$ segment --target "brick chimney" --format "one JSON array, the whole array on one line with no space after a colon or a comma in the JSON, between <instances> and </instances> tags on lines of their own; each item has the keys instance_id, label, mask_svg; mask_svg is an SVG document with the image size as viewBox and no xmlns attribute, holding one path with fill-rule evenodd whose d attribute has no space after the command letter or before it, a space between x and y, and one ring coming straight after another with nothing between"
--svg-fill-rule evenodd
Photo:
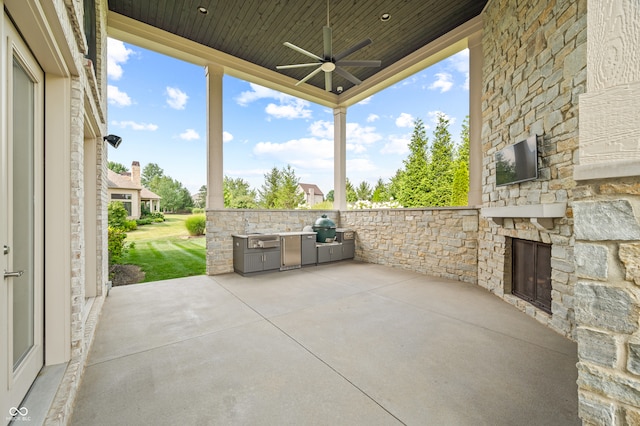
<instances>
[{"instance_id":1,"label":"brick chimney","mask_svg":"<svg viewBox=\"0 0 640 426\"><path fill-rule=\"evenodd\" d=\"M141 184L140 163L137 161L133 161L131 167L131 179L132 183L137 184L135 185L141 186Z\"/></svg>"}]
</instances>

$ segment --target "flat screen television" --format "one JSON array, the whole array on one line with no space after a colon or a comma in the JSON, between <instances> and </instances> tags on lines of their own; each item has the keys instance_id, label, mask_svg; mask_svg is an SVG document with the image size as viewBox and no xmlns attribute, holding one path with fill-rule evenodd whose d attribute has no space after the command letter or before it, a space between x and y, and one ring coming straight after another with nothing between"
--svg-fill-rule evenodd
<instances>
[{"instance_id":1,"label":"flat screen television","mask_svg":"<svg viewBox=\"0 0 640 426\"><path fill-rule=\"evenodd\" d=\"M537 179L538 175L537 158L537 135L532 135L527 139L506 147L495 153L496 165L496 186L502 186Z\"/></svg>"}]
</instances>

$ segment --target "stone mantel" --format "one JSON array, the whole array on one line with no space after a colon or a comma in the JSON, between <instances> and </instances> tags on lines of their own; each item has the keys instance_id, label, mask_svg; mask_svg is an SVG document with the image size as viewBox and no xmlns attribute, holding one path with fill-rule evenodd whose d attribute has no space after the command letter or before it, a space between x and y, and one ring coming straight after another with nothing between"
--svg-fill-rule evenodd
<instances>
[{"instance_id":1,"label":"stone mantel","mask_svg":"<svg viewBox=\"0 0 640 426\"><path fill-rule=\"evenodd\" d=\"M554 228L553 219L565 217L567 204L566 202L560 202L554 203L536 204L515 206L495 207L487 207L481 208L481 215L492 221L498 226L502 226L504 218L528 218L535 227L541 230L548 230Z\"/></svg>"}]
</instances>

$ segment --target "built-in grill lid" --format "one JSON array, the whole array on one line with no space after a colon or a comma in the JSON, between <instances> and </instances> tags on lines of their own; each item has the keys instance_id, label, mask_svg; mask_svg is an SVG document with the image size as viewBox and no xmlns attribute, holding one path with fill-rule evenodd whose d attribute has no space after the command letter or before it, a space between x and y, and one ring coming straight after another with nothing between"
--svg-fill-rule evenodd
<instances>
[{"instance_id":1,"label":"built-in grill lid","mask_svg":"<svg viewBox=\"0 0 640 426\"><path fill-rule=\"evenodd\" d=\"M321 217L316 220L314 225L313 227L315 231L315 228L330 229L335 229L336 225L332 220L328 218L326 214L323 214Z\"/></svg>"}]
</instances>

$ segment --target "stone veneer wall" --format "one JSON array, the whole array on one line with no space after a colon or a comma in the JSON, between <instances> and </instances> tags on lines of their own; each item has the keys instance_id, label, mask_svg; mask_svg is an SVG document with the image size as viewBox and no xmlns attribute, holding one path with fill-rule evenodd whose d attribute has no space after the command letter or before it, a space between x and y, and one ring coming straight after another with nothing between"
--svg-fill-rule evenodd
<instances>
[{"instance_id":1,"label":"stone veneer wall","mask_svg":"<svg viewBox=\"0 0 640 426\"><path fill-rule=\"evenodd\" d=\"M579 184L574 191L575 264L578 280L575 292L577 325L579 414L585 425L640 425L640 146L638 142L640 135L640 57L638 49L640 42L640 3L636 0L588 0L588 74L587 91L580 99L580 162L574 174Z\"/></svg>"},{"instance_id":2,"label":"stone veneer wall","mask_svg":"<svg viewBox=\"0 0 640 426\"><path fill-rule=\"evenodd\" d=\"M435 276L476 283L478 214L476 209L454 208L450 209L394 209L339 211L300 210L284 211L262 210L207 210L207 274L214 275L233 271L233 247L231 235L255 232L281 232L302 230L305 225L312 225L321 214L325 214L339 226L352 229L356 232L356 260L409 269Z\"/></svg>"},{"instance_id":3,"label":"stone veneer wall","mask_svg":"<svg viewBox=\"0 0 640 426\"><path fill-rule=\"evenodd\" d=\"M342 211L340 214L341 226L356 230L356 259L368 262L407 269L434 276L473 283L477 283L477 247L478 213L477 209L457 208L448 209L391 209Z\"/></svg>"},{"instance_id":4,"label":"stone veneer wall","mask_svg":"<svg viewBox=\"0 0 640 426\"><path fill-rule=\"evenodd\" d=\"M102 127L101 132L106 135L106 97L102 97L106 83L106 63L100 62L97 72L97 79L92 75L86 74L90 67L85 67L84 56L86 45L83 23L83 8L81 2L54 2L59 19L59 23L63 28L67 43L73 53L77 68L82 74L70 77L71 85L71 133L70 154L71 236L71 280L70 285L71 305L71 357L67 364L66 370L48 411L44 424L65 424L69 423L79 385L104 301L104 285L108 279L107 220L107 144L100 138L96 139L97 183L97 217L95 222L85 223L84 216L84 163L85 113L94 114L94 118ZM96 261L100 268L95 271L87 271L85 265L84 230L86 226L97 226L97 244L99 248ZM97 25L96 32L97 42L102 52L106 51L106 28L107 0L95 0ZM96 274L96 281L99 286L96 297L90 311L86 312L87 306L85 298L85 276L89 273Z\"/></svg>"},{"instance_id":5,"label":"stone veneer wall","mask_svg":"<svg viewBox=\"0 0 640 426\"><path fill-rule=\"evenodd\" d=\"M576 287L576 307L578 348L579 392L580 416L588 425L635 425L640 424L640 310L638 302L640 298L640 177L601 181L583 182L575 191L575 255L578 280Z\"/></svg>"},{"instance_id":6,"label":"stone veneer wall","mask_svg":"<svg viewBox=\"0 0 640 426\"><path fill-rule=\"evenodd\" d=\"M578 95L586 90L586 0L525 1L491 0L485 10L483 38L483 118L482 137L484 158L482 178L484 207L518 206L571 201L574 186L573 169L577 157L578 135ZM554 219L554 228L546 231L533 226L528 219L505 219L501 227L484 219L480 219L478 280L481 285L562 334L574 338L574 294L575 280L573 249L574 241L572 212L569 205L564 218ZM552 243L552 317L510 293L510 259L512 238ZM494 157L497 150L526 138L532 134L539 134L539 179L497 188Z\"/></svg>"}]
</instances>

